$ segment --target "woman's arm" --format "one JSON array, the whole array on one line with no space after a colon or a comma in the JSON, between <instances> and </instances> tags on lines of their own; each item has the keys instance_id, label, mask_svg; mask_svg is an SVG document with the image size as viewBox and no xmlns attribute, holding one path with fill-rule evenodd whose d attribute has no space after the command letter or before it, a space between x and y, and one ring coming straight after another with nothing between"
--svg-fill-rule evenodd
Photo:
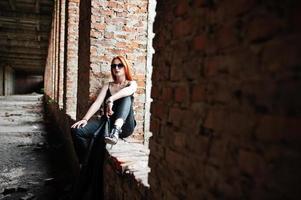
<instances>
[{"instance_id":1,"label":"woman's arm","mask_svg":"<svg viewBox=\"0 0 301 200\"><path fill-rule=\"evenodd\" d=\"M88 121L100 108L100 107L102 104L106 95L107 89L108 91L108 85L110 84L105 84L102 88L97 98L93 104L92 104L87 112L83 118L84 119Z\"/></svg>"},{"instance_id":2,"label":"woman's arm","mask_svg":"<svg viewBox=\"0 0 301 200\"><path fill-rule=\"evenodd\" d=\"M112 102L116 100L124 97L129 96L135 93L137 89L137 85L136 81L130 81L130 85L120 90L113 95L108 98L107 103L108 101L112 101Z\"/></svg>"},{"instance_id":3,"label":"woman's arm","mask_svg":"<svg viewBox=\"0 0 301 200\"><path fill-rule=\"evenodd\" d=\"M94 102L90 107L89 109L83 118L83 119L75 123L70 127L72 128L78 128L82 126L82 127L86 126L87 122L99 109L104 100L106 93L108 89L108 84L105 84L102 88L97 98Z\"/></svg>"}]
</instances>

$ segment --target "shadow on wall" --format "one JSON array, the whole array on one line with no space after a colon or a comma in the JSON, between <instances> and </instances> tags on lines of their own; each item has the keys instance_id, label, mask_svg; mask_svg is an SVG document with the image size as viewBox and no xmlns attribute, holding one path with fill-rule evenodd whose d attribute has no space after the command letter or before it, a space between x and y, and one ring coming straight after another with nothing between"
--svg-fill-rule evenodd
<instances>
[{"instance_id":1,"label":"shadow on wall","mask_svg":"<svg viewBox=\"0 0 301 200\"><path fill-rule=\"evenodd\" d=\"M43 93L43 83L44 85L43 76L41 75L35 75L16 73L15 78L15 94L26 94L35 92L38 93Z\"/></svg>"}]
</instances>

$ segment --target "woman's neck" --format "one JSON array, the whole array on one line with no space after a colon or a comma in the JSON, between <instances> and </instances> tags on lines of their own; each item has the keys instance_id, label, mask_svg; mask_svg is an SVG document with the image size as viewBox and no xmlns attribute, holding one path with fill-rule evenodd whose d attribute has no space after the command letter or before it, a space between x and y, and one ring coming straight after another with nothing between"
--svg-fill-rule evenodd
<instances>
[{"instance_id":1,"label":"woman's neck","mask_svg":"<svg viewBox=\"0 0 301 200\"><path fill-rule=\"evenodd\" d=\"M116 80L114 82L118 84L121 84L125 82L126 80L127 79L123 76L124 77L116 77Z\"/></svg>"}]
</instances>

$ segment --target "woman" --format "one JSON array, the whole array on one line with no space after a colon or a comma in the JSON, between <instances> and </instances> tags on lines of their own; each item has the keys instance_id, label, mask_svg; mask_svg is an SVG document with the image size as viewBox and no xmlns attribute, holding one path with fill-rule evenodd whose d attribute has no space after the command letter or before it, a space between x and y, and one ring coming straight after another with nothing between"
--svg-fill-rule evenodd
<instances>
[{"instance_id":1,"label":"woman","mask_svg":"<svg viewBox=\"0 0 301 200\"><path fill-rule=\"evenodd\" d=\"M108 83L103 86L97 98L82 119L71 126L75 139L76 147L80 163L82 163L87 151L89 140L104 121L109 120L111 125L109 135L105 136L105 142L113 145L117 143L119 137L122 138L127 137L132 134L136 124L134 117L133 106L133 95L137 89L137 84L132 78L129 63L123 56L117 56L112 59L111 66L111 74L114 81ZM98 120L89 120L100 108L104 101L105 103L104 108L105 114ZM104 136L104 132L102 129L99 134Z\"/></svg>"}]
</instances>

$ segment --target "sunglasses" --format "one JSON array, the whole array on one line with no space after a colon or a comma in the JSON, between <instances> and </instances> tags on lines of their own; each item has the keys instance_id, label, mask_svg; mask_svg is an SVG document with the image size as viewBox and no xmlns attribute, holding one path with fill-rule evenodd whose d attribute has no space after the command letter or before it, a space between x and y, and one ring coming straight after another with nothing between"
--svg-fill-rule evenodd
<instances>
[{"instance_id":1,"label":"sunglasses","mask_svg":"<svg viewBox=\"0 0 301 200\"><path fill-rule=\"evenodd\" d=\"M120 69L124 67L125 66L121 63L117 64L111 64L111 68L115 68L118 67Z\"/></svg>"}]
</instances>

